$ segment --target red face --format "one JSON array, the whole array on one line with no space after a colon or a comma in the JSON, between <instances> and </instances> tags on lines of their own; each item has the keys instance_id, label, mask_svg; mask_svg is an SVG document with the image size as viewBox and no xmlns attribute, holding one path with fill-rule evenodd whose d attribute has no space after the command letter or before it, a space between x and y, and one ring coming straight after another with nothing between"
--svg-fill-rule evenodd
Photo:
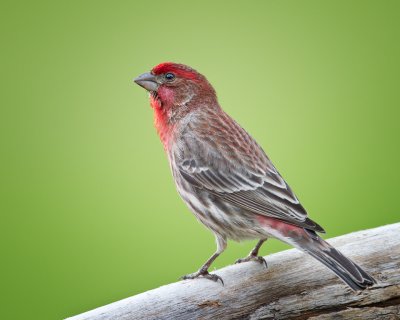
<instances>
[{"instance_id":1,"label":"red face","mask_svg":"<svg viewBox=\"0 0 400 320\"><path fill-rule=\"evenodd\" d=\"M174 107L180 107L186 105L198 97L211 95L215 98L215 92L204 76L203 76L195 70L185 65L168 62L162 63L153 68L150 73L143 74L134 80L138 84L150 92L152 99L152 105L160 108L164 108L168 109Z\"/></svg>"}]
</instances>

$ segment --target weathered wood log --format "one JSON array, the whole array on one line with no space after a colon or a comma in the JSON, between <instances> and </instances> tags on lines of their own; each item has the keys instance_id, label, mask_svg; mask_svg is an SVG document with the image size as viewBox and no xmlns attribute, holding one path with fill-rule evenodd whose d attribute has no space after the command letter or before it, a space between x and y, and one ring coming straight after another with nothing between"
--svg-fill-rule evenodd
<instances>
[{"instance_id":1,"label":"weathered wood log","mask_svg":"<svg viewBox=\"0 0 400 320\"><path fill-rule=\"evenodd\" d=\"M268 270L254 261L226 267L215 272L224 279L225 285L205 279L187 280L163 286L73 317L68 320L143 319L299 319L323 320L328 319L400 319L400 223L353 233L328 240L329 242L359 264L374 276L378 283L368 290L356 293L352 291L329 270L317 261L295 249L285 251L267 256Z\"/></svg>"}]
</instances>

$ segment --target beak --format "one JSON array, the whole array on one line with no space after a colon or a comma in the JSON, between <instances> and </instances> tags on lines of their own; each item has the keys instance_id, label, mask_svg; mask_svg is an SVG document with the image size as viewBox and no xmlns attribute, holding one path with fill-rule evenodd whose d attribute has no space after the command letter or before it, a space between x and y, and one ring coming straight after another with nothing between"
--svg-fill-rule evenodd
<instances>
[{"instance_id":1,"label":"beak","mask_svg":"<svg viewBox=\"0 0 400 320\"><path fill-rule=\"evenodd\" d=\"M141 75L134 79L134 82L148 91L157 91L159 85L156 80L156 77L150 73L145 73Z\"/></svg>"}]
</instances>

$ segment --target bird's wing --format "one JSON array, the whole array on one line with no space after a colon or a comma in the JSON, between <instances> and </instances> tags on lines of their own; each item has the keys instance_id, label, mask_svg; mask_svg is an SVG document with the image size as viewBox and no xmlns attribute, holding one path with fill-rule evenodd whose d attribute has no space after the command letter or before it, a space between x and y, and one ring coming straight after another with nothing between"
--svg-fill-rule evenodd
<instances>
[{"instance_id":1,"label":"bird's wing","mask_svg":"<svg viewBox=\"0 0 400 320\"><path fill-rule=\"evenodd\" d=\"M292 224L320 232L325 232L320 226L307 217L307 213L295 195L257 143L235 122L236 129L216 134L209 134L202 137L201 133L191 134L181 139L175 154L175 164L182 177L196 188L205 189L228 202L246 210L259 214L280 219Z\"/></svg>"}]
</instances>

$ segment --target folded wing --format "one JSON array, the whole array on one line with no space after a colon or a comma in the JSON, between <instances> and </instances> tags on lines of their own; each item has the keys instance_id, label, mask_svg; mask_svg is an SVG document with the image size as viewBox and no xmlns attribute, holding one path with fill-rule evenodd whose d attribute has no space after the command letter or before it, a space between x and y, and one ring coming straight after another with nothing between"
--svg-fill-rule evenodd
<instances>
[{"instance_id":1,"label":"folded wing","mask_svg":"<svg viewBox=\"0 0 400 320\"><path fill-rule=\"evenodd\" d=\"M238 137L225 136L219 135L214 138L209 136L205 139L199 139L197 135L190 135L182 138L174 157L177 168L182 177L196 188L204 189L234 205L254 213L280 219L295 225L319 232L324 232L323 228L307 217L307 213L293 192L278 172L260 147L241 127L231 130L230 134L242 135ZM251 146L247 148L238 148L234 146L235 141L244 141ZM216 143L216 139L222 136L226 144Z\"/></svg>"}]
</instances>

